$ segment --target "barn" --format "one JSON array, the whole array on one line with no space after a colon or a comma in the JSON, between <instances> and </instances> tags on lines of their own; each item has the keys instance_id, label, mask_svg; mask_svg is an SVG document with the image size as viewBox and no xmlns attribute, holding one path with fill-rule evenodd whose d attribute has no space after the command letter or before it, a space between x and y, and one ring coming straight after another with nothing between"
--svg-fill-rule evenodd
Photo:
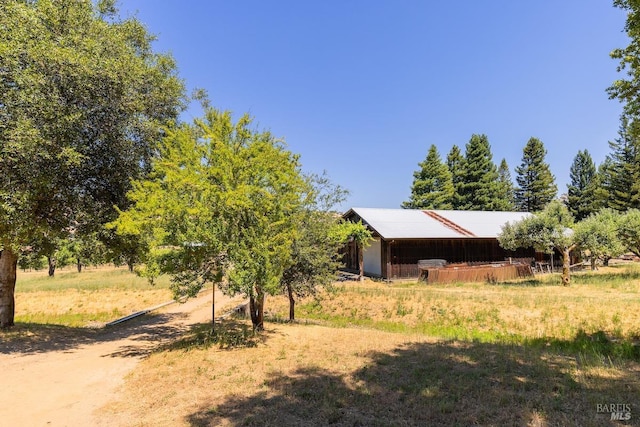
<instances>
[{"instance_id":1,"label":"barn","mask_svg":"<svg viewBox=\"0 0 640 427\"><path fill-rule=\"evenodd\" d=\"M386 278L385 279L418 277L420 273L418 266L418 260L435 259L442 259L450 263L486 263L511 259L528 258L533 259L535 255L534 249L522 249L515 251L507 251L499 246L497 238L504 224L518 221L531 214L522 212L431 210L366 208L352 208L342 215L345 220L355 222L362 221L372 232L375 241L363 251L365 276ZM359 248L351 241L345 249L345 263L348 270L358 271Z\"/></svg>"}]
</instances>

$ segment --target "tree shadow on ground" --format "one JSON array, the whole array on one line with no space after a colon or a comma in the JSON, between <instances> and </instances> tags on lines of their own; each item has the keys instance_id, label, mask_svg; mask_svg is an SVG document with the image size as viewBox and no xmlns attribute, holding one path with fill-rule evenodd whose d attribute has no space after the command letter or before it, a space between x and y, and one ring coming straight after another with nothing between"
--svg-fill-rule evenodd
<instances>
[{"instance_id":1,"label":"tree shadow on ground","mask_svg":"<svg viewBox=\"0 0 640 427\"><path fill-rule=\"evenodd\" d=\"M300 368L289 375L274 374L265 381L262 391L252 396L231 396L223 402L211 402L185 418L190 426L237 425L256 426L282 425L293 426L459 426L480 425L511 426L570 426L637 425L640 420L640 381L636 370L617 370L618 376L606 375L595 377L576 373L576 359L539 350L535 348L483 343L440 342L406 344L388 352L371 352L365 365L353 372L339 373L315 367ZM612 420L609 413L598 413L597 405L611 403L630 404L633 418L623 423Z\"/></svg>"},{"instance_id":2,"label":"tree shadow on ground","mask_svg":"<svg viewBox=\"0 0 640 427\"><path fill-rule=\"evenodd\" d=\"M72 351L84 345L96 344L121 340L130 340L131 344L122 346L116 351L107 355L117 357L135 357L148 354L160 345L168 340L175 340L187 331L189 327L171 324L171 322L185 317L185 314L169 314L165 313L142 316L123 323L102 328L93 328L71 327L57 325L28 323L17 323L10 331L0 331L0 354L20 354L24 355L49 352Z\"/></svg>"}]
</instances>

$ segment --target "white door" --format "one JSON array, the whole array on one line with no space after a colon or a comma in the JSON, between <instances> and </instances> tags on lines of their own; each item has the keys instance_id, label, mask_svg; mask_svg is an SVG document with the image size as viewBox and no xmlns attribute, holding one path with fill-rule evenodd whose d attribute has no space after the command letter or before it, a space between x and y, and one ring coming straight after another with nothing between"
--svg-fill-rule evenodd
<instances>
[{"instance_id":1,"label":"white door","mask_svg":"<svg viewBox=\"0 0 640 427\"><path fill-rule=\"evenodd\" d=\"M364 262L364 270L366 274L371 275L377 276L381 276L382 271L381 260L381 241L378 237L367 247L364 250L363 258Z\"/></svg>"}]
</instances>

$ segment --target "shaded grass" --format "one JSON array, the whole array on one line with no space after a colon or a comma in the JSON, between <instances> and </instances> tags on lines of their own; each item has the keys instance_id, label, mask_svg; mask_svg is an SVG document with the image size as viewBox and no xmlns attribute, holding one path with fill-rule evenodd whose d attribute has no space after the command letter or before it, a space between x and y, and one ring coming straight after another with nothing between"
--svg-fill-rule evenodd
<instances>
[{"instance_id":1,"label":"shaded grass","mask_svg":"<svg viewBox=\"0 0 640 427\"><path fill-rule=\"evenodd\" d=\"M102 417L115 421L115 425L127 425L127 420L135 419L140 426L164 425L187 426L254 426L273 425L302 426L360 426L422 425L445 426L489 425L534 426L576 425L585 426L618 425L609 421L609 414L597 414L596 405L611 402L629 404L634 415L640 411L637 398L640 392L640 366L632 362L622 362L609 366L585 365L578 359L531 347L477 342L437 341L421 336L389 333L368 329L331 328L313 325L280 324L267 330L267 337L255 347L221 350L216 346L194 347L187 351L168 351L154 354L132 374L120 399L102 410ZM638 424L635 416L630 424Z\"/></svg>"}]
</instances>

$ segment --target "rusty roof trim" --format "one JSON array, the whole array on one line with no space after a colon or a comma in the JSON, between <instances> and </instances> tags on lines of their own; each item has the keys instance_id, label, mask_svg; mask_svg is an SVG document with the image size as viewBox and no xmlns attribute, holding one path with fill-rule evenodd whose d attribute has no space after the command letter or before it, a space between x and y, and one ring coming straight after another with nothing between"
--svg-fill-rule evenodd
<instances>
[{"instance_id":1,"label":"rusty roof trim","mask_svg":"<svg viewBox=\"0 0 640 427\"><path fill-rule=\"evenodd\" d=\"M475 234L452 221L444 217L433 211L425 210L423 212L430 217L456 232L461 234L467 237L477 237Z\"/></svg>"}]
</instances>

